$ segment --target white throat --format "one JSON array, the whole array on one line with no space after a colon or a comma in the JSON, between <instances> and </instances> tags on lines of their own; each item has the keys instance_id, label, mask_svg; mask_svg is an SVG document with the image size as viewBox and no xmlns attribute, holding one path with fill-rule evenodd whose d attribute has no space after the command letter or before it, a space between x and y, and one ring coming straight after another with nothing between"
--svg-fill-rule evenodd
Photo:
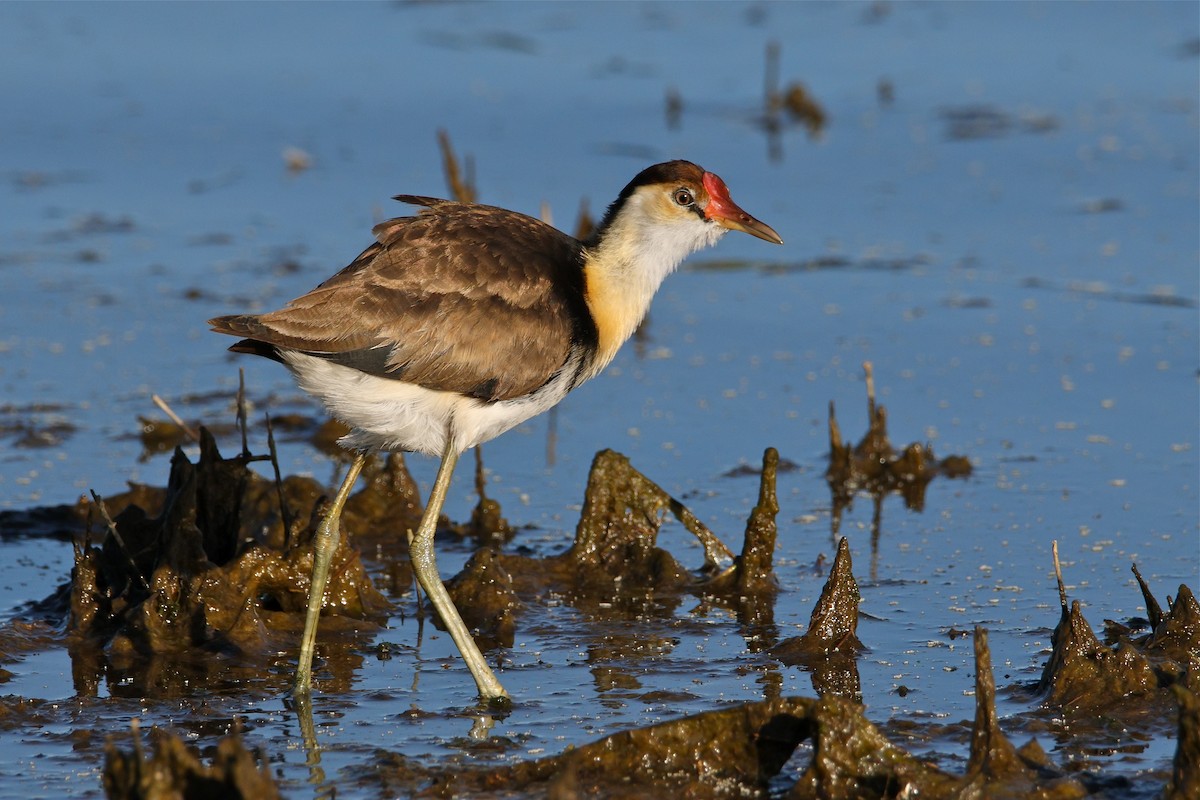
<instances>
[{"instance_id":1,"label":"white throat","mask_svg":"<svg viewBox=\"0 0 1200 800\"><path fill-rule=\"evenodd\" d=\"M596 322L599 334L599 350L591 374L598 372L612 360L620 346L631 336L647 313L654 295L665 279L691 253L716 243L727 230L690 213L685 217L665 214L653 195L636 192L626 199L620 212L610 223L599 242L585 253L585 275L589 308Z\"/></svg>"}]
</instances>

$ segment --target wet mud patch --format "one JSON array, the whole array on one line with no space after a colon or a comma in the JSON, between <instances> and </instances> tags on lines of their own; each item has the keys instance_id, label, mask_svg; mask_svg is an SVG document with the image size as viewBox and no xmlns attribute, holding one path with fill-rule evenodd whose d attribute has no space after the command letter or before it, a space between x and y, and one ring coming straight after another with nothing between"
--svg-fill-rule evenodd
<instances>
[{"instance_id":1,"label":"wet mud patch","mask_svg":"<svg viewBox=\"0 0 1200 800\"><path fill-rule=\"evenodd\" d=\"M688 596L736 609L744 622L769 623L778 583L773 571L778 505L775 494L778 453L771 447L764 454L759 498L748 519L740 552L736 554L684 505L631 465L629 458L609 449L596 454L590 470L582 510L572 545L561 554L543 557L503 552L489 546L481 547L458 575L448 582L448 588L469 626L480 632L486 642L511 646L514 615L524 602L538 602L551 595L559 597L595 619L648 612L668 616ZM658 534L667 516L673 516L699 541L704 553L704 564L690 571L670 552L656 545Z\"/></svg>"},{"instance_id":2,"label":"wet mud patch","mask_svg":"<svg viewBox=\"0 0 1200 800\"><path fill-rule=\"evenodd\" d=\"M1063 799L1108 795L1130 788L1125 781L1089 775L1072 775L1058 767L1034 738L1018 748L1012 743L996 711L996 695L987 630L979 626L974 630L975 716L969 727L969 754L961 771L944 771L899 745L868 719L861 704L840 696L784 697L739 704L607 736L557 755L498 767L482 767L469 762L435 765L397 753L377 750L369 765L354 766L344 778L360 787L372 786L389 796L440 797L653 797L665 792L684 792L688 797L717 798L743 797L826 798L925 797L937 798L996 797ZM145 786L167 786L186 796L200 796L215 783L234 796L276 796L276 789L235 732L221 740L207 767L173 733L154 731L154 756L146 758L136 733L131 752L111 740L106 749L105 788L110 798L170 796L146 791ZM1180 749L1165 797L1189 797L1200 779L1194 756L1198 737L1195 682L1178 688Z\"/></svg>"},{"instance_id":3,"label":"wet mud patch","mask_svg":"<svg viewBox=\"0 0 1200 800\"><path fill-rule=\"evenodd\" d=\"M24 522L45 532L79 531L71 579L56 594L35 605L26 616L64 627L79 694L93 695L101 680L162 696L174 694L164 679L177 686L225 683L236 676L259 673L268 653L291 649L306 602L312 559L312 535L326 505L325 489L310 478L291 476L270 481L250 469L251 462L273 459L246 453L224 459L207 428L199 429L199 458L195 464L176 448L166 488L136 485L121 495L57 507ZM365 487L347 503L345 519L356 535L342 536L325 601L335 610L322 634L364 642L392 606L364 567L360 548L383 551L382 540L393 541L397 525L414 524L419 512L415 485L400 456L392 456L365 469ZM362 656L354 655L329 663L337 684L344 687ZM406 565L392 563L384 570L396 587L408 584Z\"/></svg>"}]
</instances>

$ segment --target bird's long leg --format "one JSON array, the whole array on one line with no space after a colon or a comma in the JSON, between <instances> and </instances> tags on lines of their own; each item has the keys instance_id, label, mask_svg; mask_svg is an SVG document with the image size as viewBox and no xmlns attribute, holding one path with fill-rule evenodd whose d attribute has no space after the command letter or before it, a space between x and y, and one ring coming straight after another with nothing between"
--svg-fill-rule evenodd
<instances>
[{"instance_id":1,"label":"bird's long leg","mask_svg":"<svg viewBox=\"0 0 1200 800\"><path fill-rule=\"evenodd\" d=\"M337 549L341 513L344 505L369 455L359 452L351 464L332 504L319 524L314 540L314 561L304 628L298 664L293 689L294 694L309 694L311 690L311 669L318 623L333 554Z\"/></svg>"},{"instance_id":2,"label":"bird's long leg","mask_svg":"<svg viewBox=\"0 0 1200 800\"><path fill-rule=\"evenodd\" d=\"M417 579L460 652L477 685L480 697L486 702L508 699L508 695L487 663L456 608L440 577L435 557L434 537L438 521L458 456L447 436L447 446L418 529L410 542L410 556Z\"/></svg>"}]
</instances>

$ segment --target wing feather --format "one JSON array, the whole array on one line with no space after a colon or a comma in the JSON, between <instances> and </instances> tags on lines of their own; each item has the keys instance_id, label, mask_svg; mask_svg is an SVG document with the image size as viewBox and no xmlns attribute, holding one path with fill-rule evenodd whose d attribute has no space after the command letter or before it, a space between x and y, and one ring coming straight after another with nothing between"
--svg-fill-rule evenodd
<instances>
[{"instance_id":1,"label":"wing feather","mask_svg":"<svg viewBox=\"0 0 1200 800\"><path fill-rule=\"evenodd\" d=\"M427 387L495 400L512 399L531 392L549 380L565 363L573 343L596 337L583 295L582 246L578 241L531 217L498 208L411 196L397 197L427 207L416 216L391 219L374 227L376 241L340 272L279 310L259 315L237 315L211 320L214 330L274 346L323 356L363 371Z\"/></svg>"}]
</instances>

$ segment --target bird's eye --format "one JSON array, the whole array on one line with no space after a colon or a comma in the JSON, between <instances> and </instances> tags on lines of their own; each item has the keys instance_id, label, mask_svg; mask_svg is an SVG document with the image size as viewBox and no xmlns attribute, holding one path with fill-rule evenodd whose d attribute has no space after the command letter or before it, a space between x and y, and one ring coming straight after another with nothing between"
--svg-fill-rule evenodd
<instances>
[{"instance_id":1,"label":"bird's eye","mask_svg":"<svg viewBox=\"0 0 1200 800\"><path fill-rule=\"evenodd\" d=\"M690 206L694 204L694 197L691 191L685 188L679 188L674 191L673 198L674 202L681 206Z\"/></svg>"}]
</instances>

